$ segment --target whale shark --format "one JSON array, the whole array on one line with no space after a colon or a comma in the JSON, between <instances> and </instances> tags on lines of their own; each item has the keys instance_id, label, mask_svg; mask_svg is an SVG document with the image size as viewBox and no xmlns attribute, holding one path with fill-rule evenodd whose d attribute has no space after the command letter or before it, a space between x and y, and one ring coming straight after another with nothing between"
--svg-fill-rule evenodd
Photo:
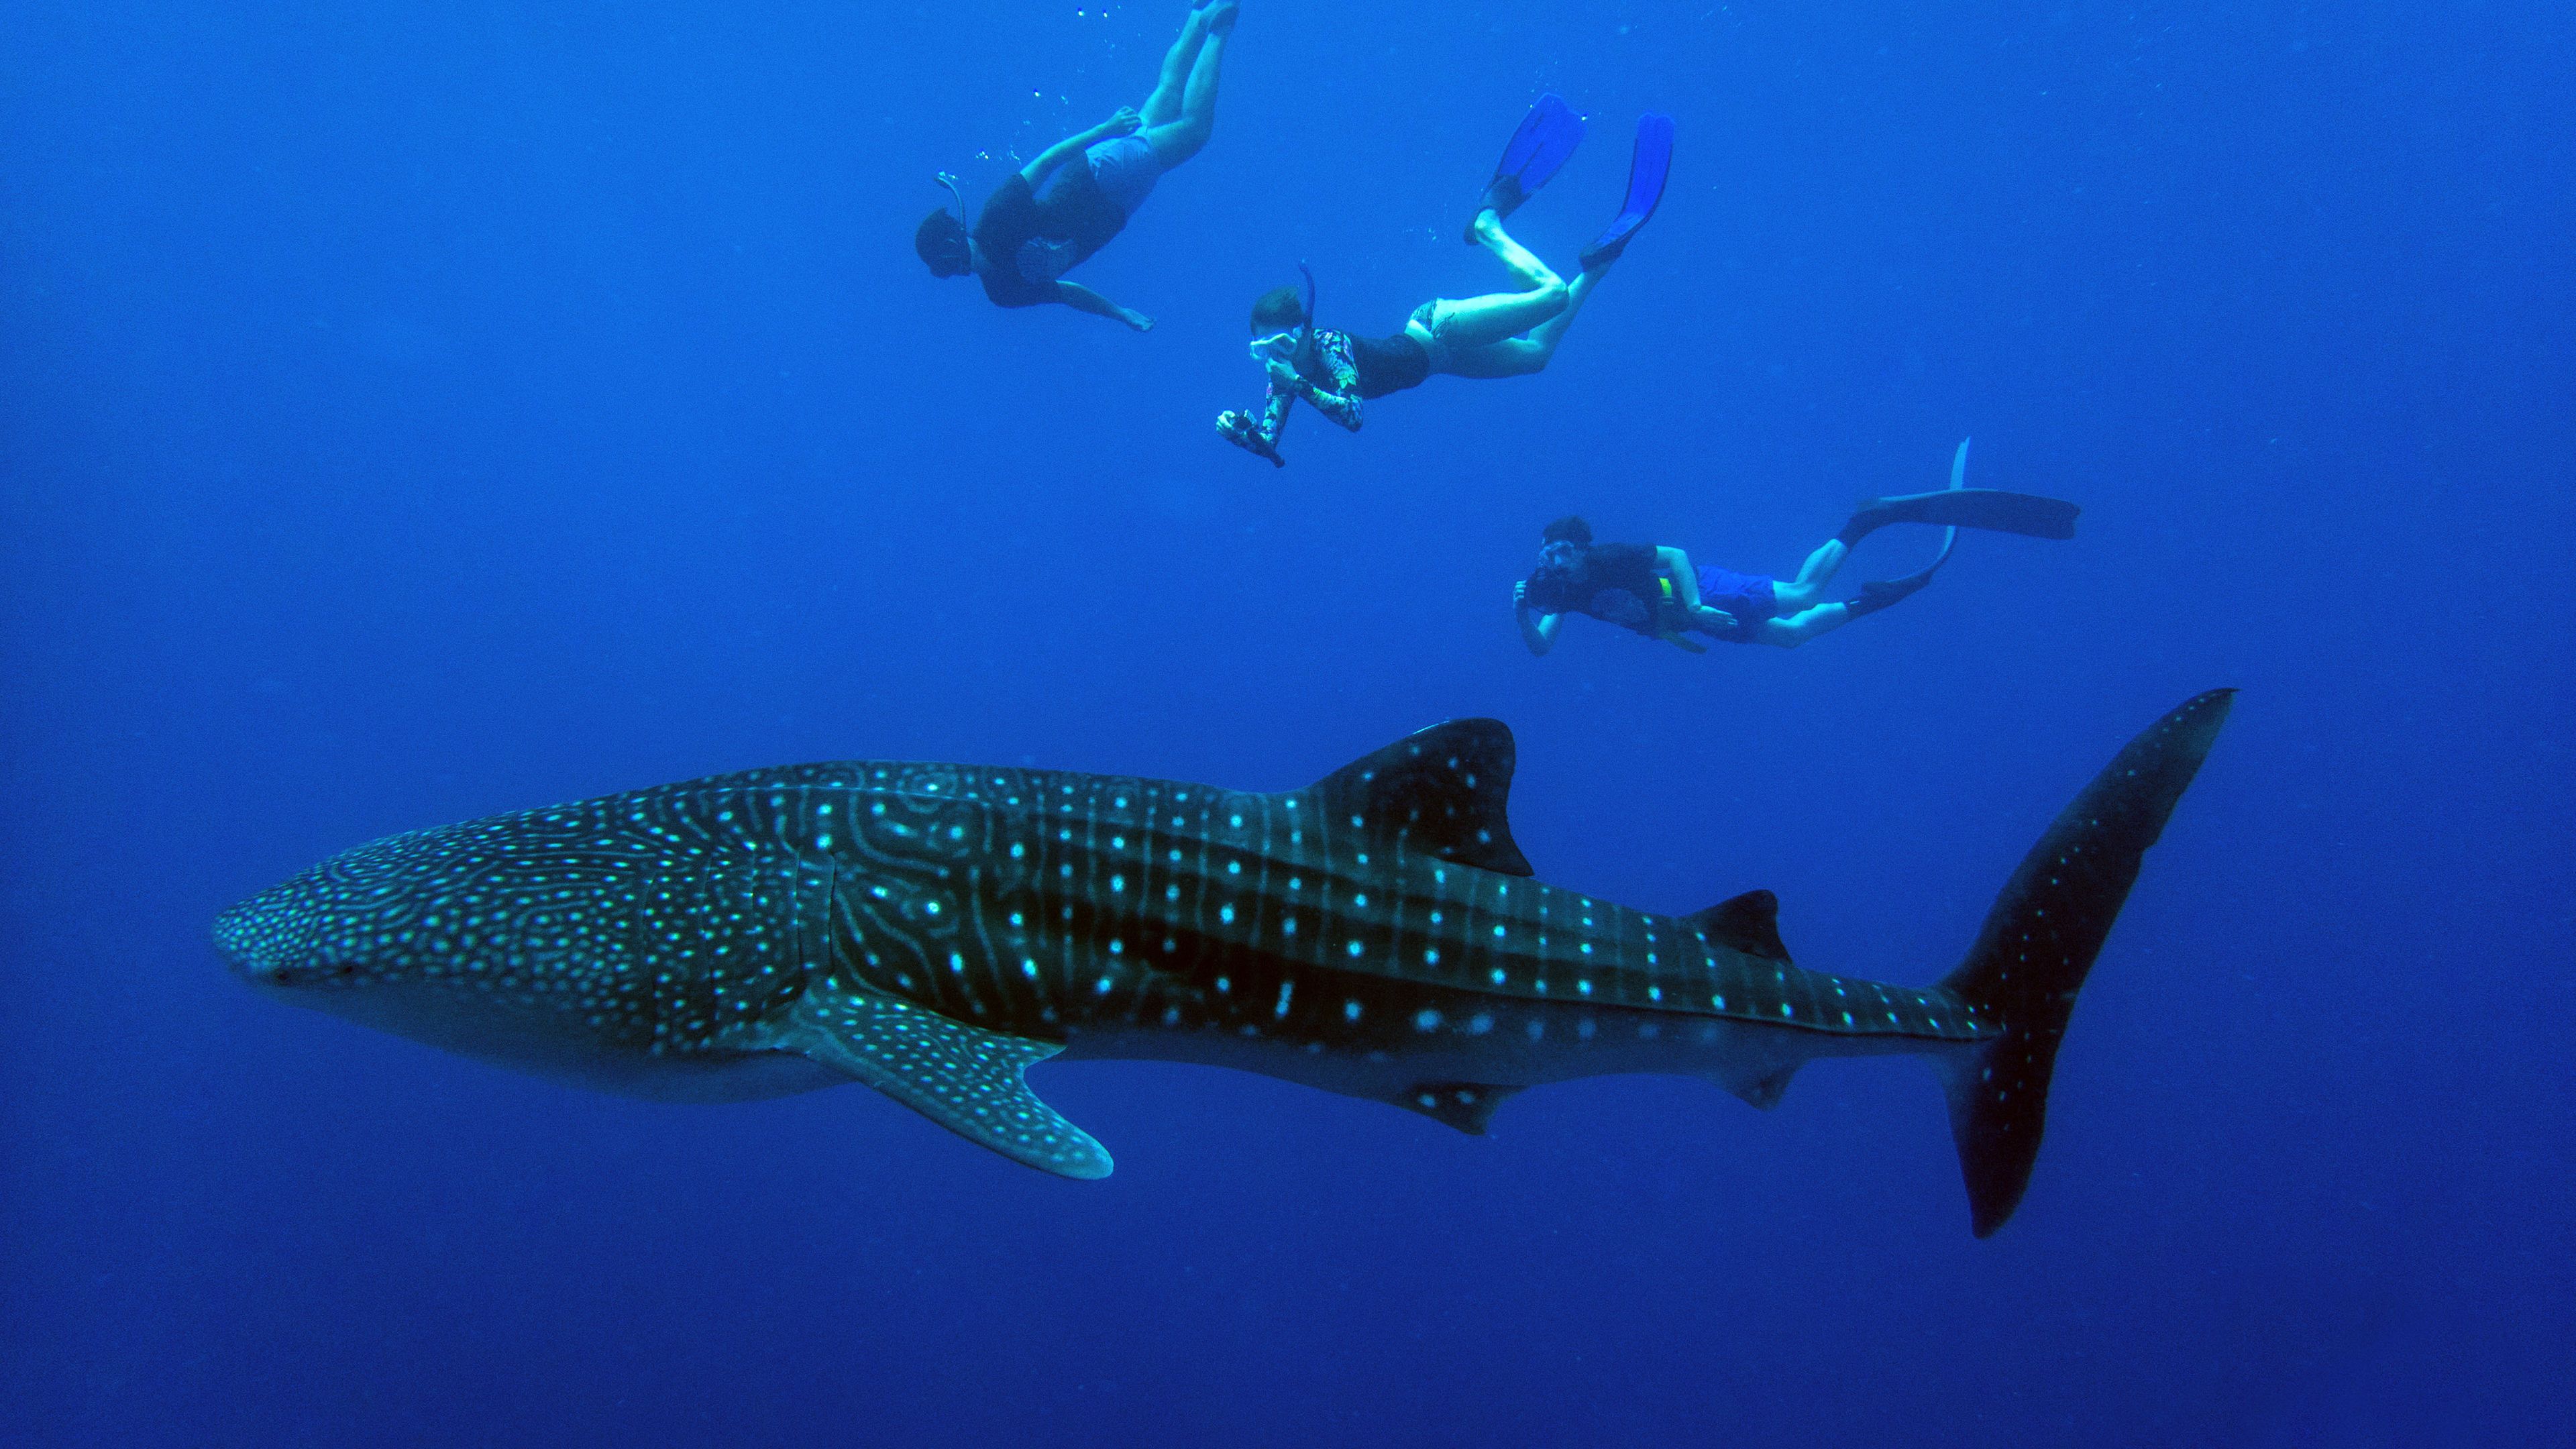
<instances>
[{"instance_id":1,"label":"whale shark","mask_svg":"<svg viewBox=\"0 0 2576 1449\"><path fill-rule=\"evenodd\" d=\"M1918 1054L1939 1066L1977 1237L1995 1232L2019 1205L2040 1145L2049 1083L2075 998L2152 846L2217 736L2234 693L2218 689L2187 700L2133 739L2050 826L2005 885L1960 965L1931 985L1902 985L1796 966L1778 931L1776 898L1757 889L1688 916L1658 915L1536 881L1506 819L1516 746L1500 721L1459 719L1418 732L1300 789L1267 794L1132 777L938 763L858 760L751 770L394 836L344 852L222 913L212 928L219 952L261 990L443 1048L593 1087L670 1100L739 1101L858 1081L1007 1158L1073 1179L1107 1176L1110 1154L1033 1093L1025 1069L1048 1058L1146 1058L1238 1068L1400 1107L1473 1135L1518 1090L1613 1072L1694 1074L1766 1108L1815 1057Z\"/></svg>"}]
</instances>

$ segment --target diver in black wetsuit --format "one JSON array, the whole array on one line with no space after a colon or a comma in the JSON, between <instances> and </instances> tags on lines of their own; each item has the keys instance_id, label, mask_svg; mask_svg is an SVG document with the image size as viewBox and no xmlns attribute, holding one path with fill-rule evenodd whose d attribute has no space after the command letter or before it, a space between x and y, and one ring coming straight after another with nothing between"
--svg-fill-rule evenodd
<instances>
[{"instance_id":1,"label":"diver in black wetsuit","mask_svg":"<svg viewBox=\"0 0 2576 1449\"><path fill-rule=\"evenodd\" d=\"M1862 506L1838 535L1814 550L1791 581L1694 564L1678 547L1595 542L1588 522L1573 515L1551 523L1543 533L1539 568L1513 587L1514 610L1525 644L1535 655L1549 652L1566 613L1583 613L1693 652L1706 652L1691 633L1728 642L1793 647L1885 608L1925 587L1950 554L1958 528L1967 527L2056 539L2071 538L2078 507L2063 500L1958 486L1967 450L1962 443L1950 491L1876 499ZM1875 529L1901 521L1948 525L1951 533L1931 565L1897 579L1869 581L1854 600L1824 601L1820 596L1853 547Z\"/></svg>"},{"instance_id":2,"label":"diver in black wetsuit","mask_svg":"<svg viewBox=\"0 0 2576 1449\"><path fill-rule=\"evenodd\" d=\"M977 275L992 303L1009 309L1057 302L1146 331L1153 319L1061 277L1112 239L1140 207L1160 177L1200 151L1212 130L1224 44L1238 18L1238 0L1200 0L1163 62L1157 85L1141 109L1122 109L1108 120L1049 148L995 189L969 231L964 196L945 172L938 179L956 198L957 210L935 209L916 230L916 251L935 276Z\"/></svg>"}]
</instances>

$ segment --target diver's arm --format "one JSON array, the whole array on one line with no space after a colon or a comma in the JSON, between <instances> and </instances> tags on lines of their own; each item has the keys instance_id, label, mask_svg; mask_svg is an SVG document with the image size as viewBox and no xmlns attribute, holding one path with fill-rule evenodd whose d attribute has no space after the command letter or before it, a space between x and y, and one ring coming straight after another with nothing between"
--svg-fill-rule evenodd
<instances>
[{"instance_id":1,"label":"diver's arm","mask_svg":"<svg viewBox=\"0 0 2576 1449\"><path fill-rule=\"evenodd\" d=\"M1295 402L1295 395L1273 387L1266 390L1258 426L1258 434L1264 442L1273 444L1281 433Z\"/></svg>"},{"instance_id":2,"label":"diver's arm","mask_svg":"<svg viewBox=\"0 0 2576 1449\"><path fill-rule=\"evenodd\" d=\"M1285 390L1306 401L1339 426L1356 433L1364 421L1356 367L1351 358L1347 334L1328 330L1317 337L1316 354L1334 382L1330 389L1316 385L1285 360L1273 356L1264 363L1273 391Z\"/></svg>"},{"instance_id":3,"label":"diver's arm","mask_svg":"<svg viewBox=\"0 0 2576 1449\"><path fill-rule=\"evenodd\" d=\"M1526 602L1526 581L1517 581L1514 586L1515 617L1525 644L1533 655L1544 656L1553 646L1563 618L1558 614L1540 612Z\"/></svg>"},{"instance_id":4,"label":"diver's arm","mask_svg":"<svg viewBox=\"0 0 2576 1449\"><path fill-rule=\"evenodd\" d=\"M1151 317L1119 305L1098 293L1078 284L1059 280L1056 284L1058 300L1079 311L1116 320L1141 333L1152 330L1154 322Z\"/></svg>"},{"instance_id":5,"label":"diver's arm","mask_svg":"<svg viewBox=\"0 0 2576 1449\"><path fill-rule=\"evenodd\" d=\"M1317 355L1334 380L1330 390L1308 385L1306 395L1308 402L1338 425L1355 432L1361 428L1363 420L1358 374L1347 333L1327 329L1318 339Z\"/></svg>"},{"instance_id":6,"label":"diver's arm","mask_svg":"<svg viewBox=\"0 0 2576 1449\"><path fill-rule=\"evenodd\" d=\"M1670 546L1657 546L1657 570L1671 582L1674 603L1694 625L1723 633L1733 630L1738 622L1732 614L1703 604L1694 567L1684 550ZM1705 648L1668 631L1665 639L1690 652L1705 652Z\"/></svg>"},{"instance_id":7,"label":"diver's arm","mask_svg":"<svg viewBox=\"0 0 2576 1449\"><path fill-rule=\"evenodd\" d=\"M1058 168L1102 140L1134 133L1139 128L1140 120L1134 108L1123 108L1108 120L1065 139L1046 149L1020 170L1019 175L1033 191Z\"/></svg>"},{"instance_id":8,"label":"diver's arm","mask_svg":"<svg viewBox=\"0 0 2576 1449\"><path fill-rule=\"evenodd\" d=\"M1296 401L1297 393L1283 388L1275 373L1270 379L1257 420L1247 416L1252 436L1264 447L1274 446Z\"/></svg>"},{"instance_id":9,"label":"diver's arm","mask_svg":"<svg viewBox=\"0 0 2576 1449\"><path fill-rule=\"evenodd\" d=\"M1354 393L1344 394L1313 387L1308 383L1300 393L1317 411L1344 429L1357 432L1363 424L1362 400Z\"/></svg>"},{"instance_id":10,"label":"diver's arm","mask_svg":"<svg viewBox=\"0 0 2576 1449\"><path fill-rule=\"evenodd\" d=\"M1657 566L1672 583L1675 598L1687 608L1695 610L1701 605L1695 569L1684 550L1670 546L1656 546Z\"/></svg>"},{"instance_id":11,"label":"diver's arm","mask_svg":"<svg viewBox=\"0 0 2576 1449\"><path fill-rule=\"evenodd\" d=\"M1319 388L1280 362L1272 365L1272 385L1275 392L1303 399L1336 424L1350 431L1359 431L1363 422L1362 403L1356 392L1340 393Z\"/></svg>"}]
</instances>

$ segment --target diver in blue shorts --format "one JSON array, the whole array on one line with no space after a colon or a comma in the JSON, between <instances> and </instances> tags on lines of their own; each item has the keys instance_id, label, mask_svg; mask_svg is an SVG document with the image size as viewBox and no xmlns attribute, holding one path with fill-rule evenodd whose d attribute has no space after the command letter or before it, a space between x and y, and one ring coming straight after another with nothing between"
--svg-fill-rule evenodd
<instances>
[{"instance_id":1,"label":"diver in blue shorts","mask_svg":"<svg viewBox=\"0 0 2576 1449\"><path fill-rule=\"evenodd\" d=\"M968 227L968 208L954 178L943 172L937 181L954 196L957 210L935 209L916 230L916 251L936 277L976 274L993 304L1010 309L1057 302L1146 331L1154 321L1062 276L1112 239L1136 212L1161 176L1199 152L1212 131L1224 45L1239 16L1237 0L1205 0L1191 12L1163 63L1157 85L1140 110L1123 108L1108 120L1053 145L1000 184Z\"/></svg>"},{"instance_id":2,"label":"diver in blue shorts","mask_svg":"<svg viewBox=\"0 0 2576 1449\"><path fill-rule=\"evenodd\" d=\"M1793 647L1885 608L1926 587L1950 554L1960 527L2055 539L2072 538L2078 507L2062 500L1963 486L1967 444L1963 441L1954 462L1951 488L1941 492L1883 498L1864 503L1840 532L1811 553L1794 579L1784 580L1696 564L1679 547L1595 542L1589 524L1580 517L1564 517L1546 526L1537 570L1513 586L1515 612L1525 644L1536 655L1551 650L1565 614L1583 613L1693 652L1706 652L1693 634L1728 642ZM1950 530L1932 564L1897 579L1867 581L1856 598L1830 602L1821 596L1853 547L1874 530L1900 521L1942 525Z\"/></svg>"}]
</instances>

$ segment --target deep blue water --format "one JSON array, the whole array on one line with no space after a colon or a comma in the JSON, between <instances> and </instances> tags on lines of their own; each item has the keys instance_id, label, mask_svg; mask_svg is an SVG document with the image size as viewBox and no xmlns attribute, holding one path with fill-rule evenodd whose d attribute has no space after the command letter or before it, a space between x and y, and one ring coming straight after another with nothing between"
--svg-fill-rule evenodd
<instances>
[{"instance_id":1,"label":"deep blue water","mask_svg":"<svg viewBox=\"0 0 2576 1449\"><path fill-rule=\"evenodd\" d=\"M2567 1442L2576 1323L2570 550L2576 435L2570 12L2541 4L1434 4L1246 0L1214 140L1078 278L1161 319L1146 337L1059 309L1004 314L909 253L941 166L978 194L1055 137L1142 97L1179 6L1045 7L969 4L10 6L0 67L1 812L0 1441L35 1444L1059 1444L2404 1445ZM1118 1155L1105 1183L1041 1177L858 1089L714 1108L587 1096L258 998L218 965L204 934L218 908L333 851L391 831L751 765L870 755L1032 763L1284 789L1439 718L1492 713L1519 732L1515 830L1544 879L1665 911L1768 885L1803 963L1914 981L1948 969L2020 852L2131 731L2198 688L2239 685L2238 714L2149 866L2073 1020L2034 1188L2001 1236L1972 1241L1932 1074L1910 1061L1820 1063L1766 1116L1687 1078L1605 1078L1528 1093L1478 1141L1407 1114L1251 1076L1148 1063L1040 1066L1038 1087ZM1278 473L1217 441L1208 420L1255 397L1244 306L1310 258L1328 322L1387 331L1418 301L1501 284L1456 230L1505 133L1542 88L1592 116L1592 139L1514 229L1560 265L1614 208L1636 111L1678 118L1675 189L1542 376L1388 398L1354 438L1301 411ZM1932 590L1805 650L1682 654L1579 620L1547 660L1521 650L1506 605L1540 522L1565 511L1741 569L1788 572L1861 495L1931 488L1971 432L1974 481L2081 500L2076 542L1971 537ZM1903 529L1868 543L1847 584L1922 556Z\"/></svg>"}]
</instances>

